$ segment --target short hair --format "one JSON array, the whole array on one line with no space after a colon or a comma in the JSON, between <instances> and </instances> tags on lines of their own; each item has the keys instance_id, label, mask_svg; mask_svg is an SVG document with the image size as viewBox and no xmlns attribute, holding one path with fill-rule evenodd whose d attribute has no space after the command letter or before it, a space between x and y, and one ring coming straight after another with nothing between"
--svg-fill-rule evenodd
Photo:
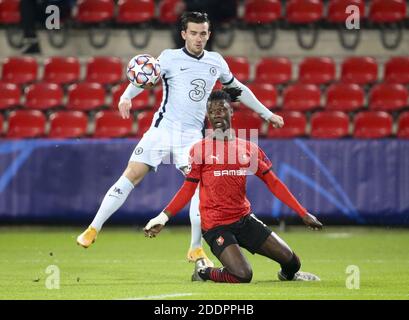
<instances>
[{"instance_id":1,"label":"short hair","mask_svg":"<svg viewBox=\"0 0 409 320\"><path fill-rule=\"evenodd\" d=\"M239 96L241 95L242 91L240 88L234 87L226 87L221 90L213 91L210 95L207 102L208 104L212 102L212 101L221 100L225 100L229 103L238 101Z\"/></svg>"},{"instance_id":2,"label":"short hair","mask_svg":"<svg viewBox=\"0 0 409 320\"><path fill-rule=\"evenodd\" d=\"M188 24L189 22L196 23L208 23L210 30L210 21L206 12L184 12L181 17L181 28L184 32L185 31L187 30Z\"/></svg>"}]
</instances>

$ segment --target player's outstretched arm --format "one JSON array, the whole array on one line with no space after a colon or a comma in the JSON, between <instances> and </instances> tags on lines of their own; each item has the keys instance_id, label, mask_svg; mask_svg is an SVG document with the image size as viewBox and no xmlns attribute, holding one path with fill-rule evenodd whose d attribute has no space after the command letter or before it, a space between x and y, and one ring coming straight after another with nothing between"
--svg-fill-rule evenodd
<instances>
[{"instance_id":1,"label":"player's outstretched arm","mask_svg":"<svg viewBox=\"0 0 409 320\"><path fill-rule=\"evenodd\" d=\"M138 95L144 90L140 88L138 88L130 83L122 95L118 104L118 108L122 117L123 118L125 119L129 118L130 114L130 110L132 106L132 102L131 100Z\"/></svg>"},{"instance_id":2,"label":"player's outstretched arm","mask_svg":"<svg viewBox=\"0 0 409 320\"><path fill-rule=\"evenodd\" d=\"M241 102L242 102L251 109L257 113L263 118L267 121L271 122L275 128L280 128L284 126L284 121L282 117L274 113L269 110L262 104L248 87L236 79L234 79L232 83L226 86L229 87L237 87L242 90L242 92L239 98Z\"/></svg>"}]
</instances>

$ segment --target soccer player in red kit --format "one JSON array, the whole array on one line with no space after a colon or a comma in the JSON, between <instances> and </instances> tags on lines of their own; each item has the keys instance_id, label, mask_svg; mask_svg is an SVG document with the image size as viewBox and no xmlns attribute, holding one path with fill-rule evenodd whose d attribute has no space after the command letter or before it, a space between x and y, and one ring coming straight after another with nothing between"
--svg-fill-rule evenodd
<instances>
[{"instance_id":1,"label":"soccer player in red kit","mask_svg":"<svg viewBox=\"0 0 409 320\"><path fill-rule=\"evenodd\" d=\"M222 262L223 268L208 267L201 259L197 260L192 280L200 281L211 280L215 282L244 283L250 282L252 278L252 268L239 247L245 248L253 254L257 253L278 262L282 267L277 276L281 280L301 280L306 281L319 280L319 278L311 273L299 271L301 264L298 257L281 238L273 232L252 213L251 206L246 196L246 175L254 174L262 180L273 194L297 213L306 225L315 230L322 229L322 224L302 206L273 172L271 162L262 150L252 142L237 138L231 128L232 109L230 104L240 96L242 90L235 88L225 88L210 95L207 105L207 114L214 132L193 146L190 153L191 159L191 167L183 185L162 213L149 221L144 230L146 236L154 237L159 233L170 217L176 214L189 202L195 191L198 183L200 183L200 201L201 223L204 238L209 245L213 253Z\"/></svg>"}]
</instances>

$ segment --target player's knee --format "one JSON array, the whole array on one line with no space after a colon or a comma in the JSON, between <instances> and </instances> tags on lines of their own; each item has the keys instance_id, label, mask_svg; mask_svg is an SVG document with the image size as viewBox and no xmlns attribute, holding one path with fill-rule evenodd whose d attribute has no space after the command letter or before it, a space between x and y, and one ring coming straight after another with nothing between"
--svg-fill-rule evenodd
<instances>
[{"instance_id":1,"label":"player's knee","mask_svg":"<svg viewBox=\"0 0 409 320\"><path fill-rule=\"evenodd\" d=\"M291 258L290 261L283 266L284 268L292 273L295 273L300 270L301 266L301 263L299 257L294 253L293 253Z\"/></svg>"},{"instance_id":2,"label":"player's knee","mask_svg":"<svg viewBox=\"0 0 409 320\"><path fill-rule=\"evenodd\" d=\"M149 168L147 165L138 163L129 163L126 169L125 170L123 175L131 181L134 185L135 186L140 183L146 174L149 170Z\"/></svg>"},{"instance_id":3,"label":"player's knee","mask_svg":"<svg viewBox=\"0 0 409 320\"><path fill-rule=\"evenodd\" d=\"M235 272L235 276L239 279L240 283L247 283L251 282L253 275L252 269L250 267L246 266L239 269Z\"/></svg>"}]
</instances>

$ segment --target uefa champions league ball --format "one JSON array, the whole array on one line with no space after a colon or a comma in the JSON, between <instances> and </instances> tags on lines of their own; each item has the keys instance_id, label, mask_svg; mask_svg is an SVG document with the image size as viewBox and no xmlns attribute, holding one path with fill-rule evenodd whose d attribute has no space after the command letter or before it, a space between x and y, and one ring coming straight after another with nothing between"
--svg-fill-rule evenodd
<instances>
[{"instance_id":1,"label":"uefa champions league ball","mask_svg":"<svg viewBox=\"0 0 409 320\"><path fill-rule=\"evenodd\" d=\"M128 79L131 83L137 87L142 88L146 88L153 87L157 83L160 78L160 66L158 61L152 56L148 54L139 54L131 59L127 66L126 74Z\"/></svg>"}]
</instances>

